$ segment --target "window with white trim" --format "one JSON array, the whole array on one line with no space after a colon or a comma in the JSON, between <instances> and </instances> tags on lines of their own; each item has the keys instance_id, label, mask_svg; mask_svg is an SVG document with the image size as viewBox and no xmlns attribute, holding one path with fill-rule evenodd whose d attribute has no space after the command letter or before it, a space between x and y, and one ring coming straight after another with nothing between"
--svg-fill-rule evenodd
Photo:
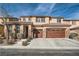
<instances>
[{"instance_id":1,"label":"window with white trim","mask_svg":"<svg viewBox=\"0 0 79 59\"><path fill-rule=\"evenodd\" d=\"M30 18L24 18L23 20L26 22L30 22L31 21Z\"/></svg>"},{"instance_id":2,"label":"window with white trim","mask_svg":"<svg viewBox=\"0 0 79 59\"><path fill-rule=\"evenodd\" d=\"M45 18L36 18L36 22L45 22Z\"/></svg>"}]
</instances>

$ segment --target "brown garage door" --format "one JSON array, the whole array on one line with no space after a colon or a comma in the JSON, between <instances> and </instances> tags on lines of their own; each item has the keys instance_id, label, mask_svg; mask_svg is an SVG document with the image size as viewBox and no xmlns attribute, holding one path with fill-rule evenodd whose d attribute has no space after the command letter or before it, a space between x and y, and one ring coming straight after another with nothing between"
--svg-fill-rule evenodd
<instances>
[{"instance_id":1,"label":"brown garage door","mask_svg":"<svg viewBox=\"0 0 79 59\"><path fill-rule=\"evenodd\" d=\"M48 28L50 29L46 29L47 38L64 38L65 36L65 29L54 28L56 29Z\"/></svg>"},{"instance_id":2,"label":"brown garage door","mask_svg":"<svg viewBox=\"0 0 79 59\"><path fill-rule=\"evenodd\" d=\"M43 36L43 30L41 29L37 29L39 30L34 31L34 35L32 35L36 38L42 38Z\"/></svg>"}]
</instances>

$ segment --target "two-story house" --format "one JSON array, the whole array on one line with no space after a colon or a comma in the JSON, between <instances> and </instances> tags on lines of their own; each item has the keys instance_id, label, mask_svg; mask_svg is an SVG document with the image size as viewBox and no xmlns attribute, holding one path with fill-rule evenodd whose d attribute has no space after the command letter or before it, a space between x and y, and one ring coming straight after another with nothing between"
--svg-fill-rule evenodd
<instances>
[{"instance_id":1,"label":"two-story house","mask_svg":"<svg viewBox=\"0 0 79 59\"><path fill-rule=\"evenodd\" d=\"M79 25L79 20L64 20L64 18L62 17L58 17L44 16L21 16L19 19L15 18L10 17L12 18L6 18L10 20L11 19L16 19L12 21L8 21L8 20L2 24L4 24L4 32L6 37L8 32L9 34L10 30L12 33L20 33L22 36L22 38L26 38L30 37L37 38L68 38L71 30L72 28L69 27L73 26L77 25L75 26Z\"/></svg>"},{"instance_id":2,"label":"two-story house","mask_svg":"<svg viewBox=\"0 0 79 59\"><path fill-rule=\"evenodd\" d=\"M64 38L69 36L69 29L70 31L69 27L72 25L70 24L65 24L63 23L64 21L63 22L64 18L62 17L58 17L44 16L21 16L19 20L19 22L24 22L20 27L20 32L23 33L25 37L31 36L35 38ZM24 34L24 33L25 33L26 34Z\"/></svg>"}]
</instances>

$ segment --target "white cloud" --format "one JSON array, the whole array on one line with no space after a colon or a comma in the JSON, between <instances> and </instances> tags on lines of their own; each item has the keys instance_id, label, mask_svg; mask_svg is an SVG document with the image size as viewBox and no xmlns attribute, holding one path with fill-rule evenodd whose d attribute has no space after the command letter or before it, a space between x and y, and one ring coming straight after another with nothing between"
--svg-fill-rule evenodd
<instances>
[{"instance_id":1,"label":"white cloud","mask_svg":"<svg viewBox=\"0 0 79 59\"><path fill-rule=\"evenodd\" d=\"M37 7L33 13L35 14L36 12L40 13L44 13L48 15L51 14L53 7L54 9L55 4L56 3L52 4L41 4Z\"/></svg>"}]
</instances>

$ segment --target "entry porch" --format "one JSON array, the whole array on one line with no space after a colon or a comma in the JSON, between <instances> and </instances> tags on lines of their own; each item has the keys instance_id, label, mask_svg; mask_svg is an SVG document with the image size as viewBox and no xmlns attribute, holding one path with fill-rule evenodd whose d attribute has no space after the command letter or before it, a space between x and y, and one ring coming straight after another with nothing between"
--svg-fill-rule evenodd
<instances>
[{"instance_id":1,"label":"entry porch","mask_svg":"<svg viewBox=\"0 0 79 59\"><path fill-rule=\"evenodd\" d=\"M4 30L5 38L8 39L14 38L15 39L19 38L20 39L25 38L32 37L32 23L30 22L24 22L12 21L13 22L9 21L11 22L5 22L4 25Z\"/></svg>"}]
</instances>

